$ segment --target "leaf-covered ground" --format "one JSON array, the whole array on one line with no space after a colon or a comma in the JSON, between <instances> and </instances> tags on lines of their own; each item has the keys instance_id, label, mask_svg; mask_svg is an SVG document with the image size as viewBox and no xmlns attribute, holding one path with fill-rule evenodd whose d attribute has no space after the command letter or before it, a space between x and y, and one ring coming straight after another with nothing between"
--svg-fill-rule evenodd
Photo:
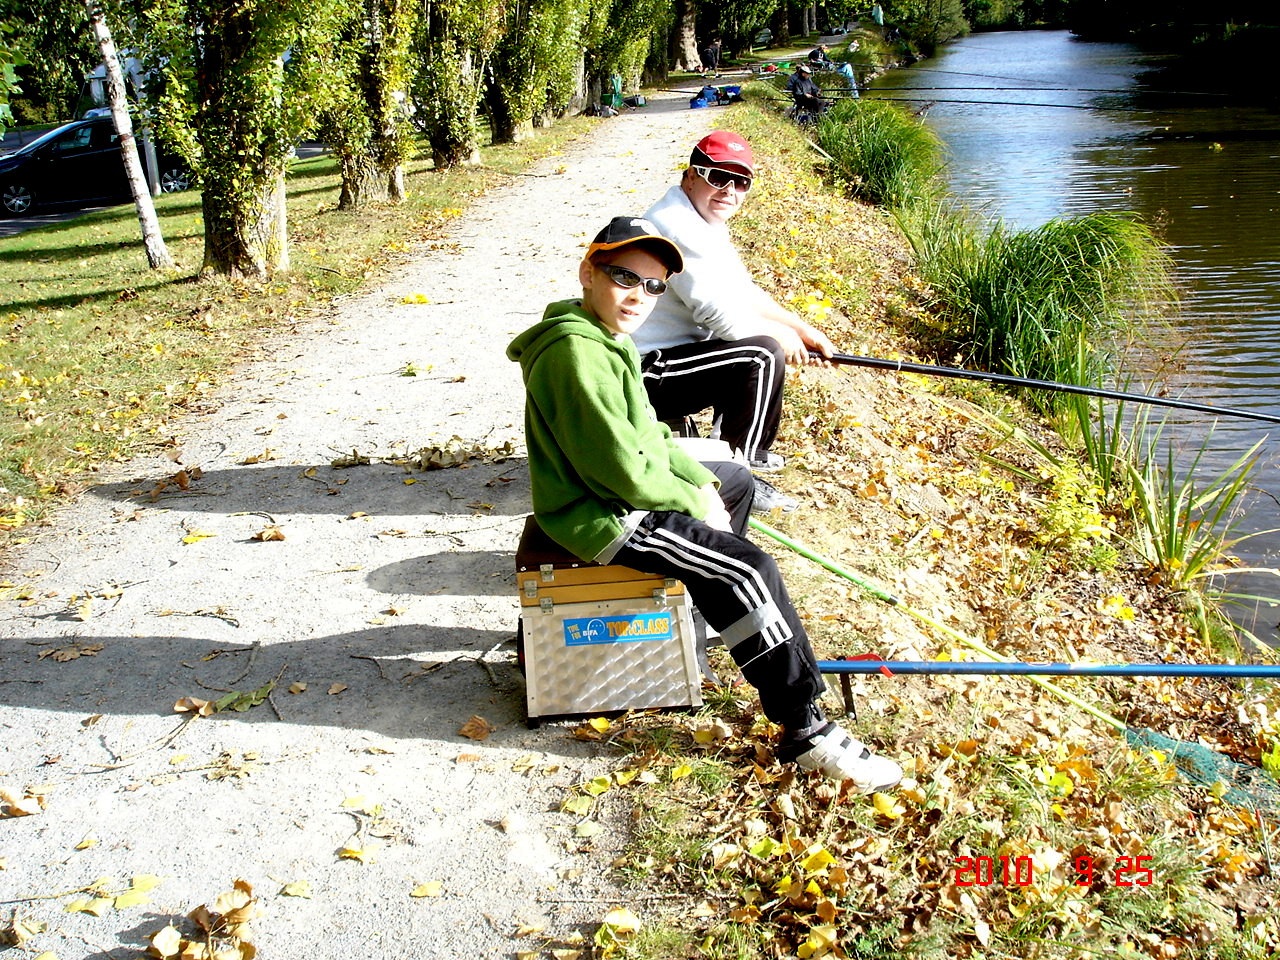
<instances>
[{"instance_id":1,"label":"leaf-covered ground","mask_svg":"<svg viewBox=\"0 0 1280 960\"><path fill-rule=\"evenodd\" d=\"M636 956L784 957L1003 956L1265 957L1280 947L1276 916L1279 809L1228 804L1221 787L1189 784L1166 754L1131 747L1113 727L1024 678L872 676L851 683L858 710L850 729L905 765L910 778L893 793L863 798L772 762L769 725L758 720L748 687L716 691L700 719L635 718L603 734L630 749L613 790L645 771L636 858L626 864L636 878L663 877L690 897L659 929L631 944ZM1016 660L1217 662L1186 613L1187 598L1170 592L1124 552L1123 532L1096 516L1076 472L1052 466L985 411L997 410L1054 450L1063 446L1010 401L981 388L844 367L792 374L780 449L790 462L778 485L802 498L802 510L770 523L964 637ZM880 213L821 192L805 149L796 134L765 119L743 118L764 172L735 231L753 266L778 295L821 324L847 352L917 359L908 333L929 296L910 275L900 242ZM1256 769L1261 751L1280 735L1280 701L1266 684L1251 681L1062 678L1059 687L1125 724L1201 744ZM884 659L987 659L969 646L774 543L821 660L872 653ZM827 706L841 713L838 682L833 676Z\"/></svg>"}]
</instances>

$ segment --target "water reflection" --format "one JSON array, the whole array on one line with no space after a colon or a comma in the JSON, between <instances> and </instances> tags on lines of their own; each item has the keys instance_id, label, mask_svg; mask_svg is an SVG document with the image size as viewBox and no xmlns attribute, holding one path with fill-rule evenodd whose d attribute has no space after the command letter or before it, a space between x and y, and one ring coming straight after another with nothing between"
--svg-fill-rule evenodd
<instances>
[{"instance_id":1,"label":"water reflection","mask_svg":"<svg viewBox=\"0 0 1280 960\"><path fill-rule=\"evenodd\" d=\"M1280 115L1188 86L1188 71L1174 79L1177 61L1124 44L1080 42L1061 30L978 34L952 43L938 57L880 79L873 95L919 97L928 106L926 119L948 146L952 191L992 216L1016 226L1036 226L1053 217L1078 215L1100 209L1136 212L1159 230L1176 262L1184 305L1174 330L1152 334L1157 353L1178 354L1179 365L1168 373L1173 391L1206 403L1280 413ZM1280 427L1223 418L1213 432L1203 469L1221 471L1255 442L1265 437L1257 486L1241 526L1243 532L1280 528ZM1243 542L1236 551L1247 565L1280 565L1280 533ZM1194 451L1212 421L1189 416L1173 418L1179 442ZM1280 578L1242 575L1236 587L1244 592L1280 597ZM1277 610L1263 609L1256 627L1276 642Z\"/></svg>"}]
</instances>

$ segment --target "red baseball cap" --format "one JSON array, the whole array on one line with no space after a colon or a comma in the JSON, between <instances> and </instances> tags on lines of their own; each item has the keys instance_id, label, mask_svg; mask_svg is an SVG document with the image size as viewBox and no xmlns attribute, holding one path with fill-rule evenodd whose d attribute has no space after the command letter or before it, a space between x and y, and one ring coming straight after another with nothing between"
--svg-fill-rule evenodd
<instances>
[{"instance_id":1,"label":"red baseball cap","mask_svg":"<svg viewBox=\"0 0 1280 960\"><path fill-rule=\"evenodd\" d=\"M752 147L738 134L730 131L718 130L707 135L695 145L690 161L690 165L710 166L734 166L742 168L749 174L754 175Z\"/></svg>"}]
</instances>

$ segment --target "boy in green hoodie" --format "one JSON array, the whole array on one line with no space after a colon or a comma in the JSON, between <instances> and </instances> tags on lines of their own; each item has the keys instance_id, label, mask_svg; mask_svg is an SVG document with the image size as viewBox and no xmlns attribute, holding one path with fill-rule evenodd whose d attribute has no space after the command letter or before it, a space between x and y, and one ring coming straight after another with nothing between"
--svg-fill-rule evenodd
<instances>
[{"instance_id":1,"label":"boy in green hoodie","mask_svg":"<svg viewBox=\"0 0 1280 960\"><path fill-rule=\"evenodd\" d=\"M619 564L683 581L703 617L719 634L747 680L757 689L765 715L784 728L777 758L836 779L847 779L865 793L897 784L903 772L894 761L876 755L825 718L817 701L825 687L808 640L772 558L744 537L754 487L748 469L735 463L700 464L682 450L654 414L641 379L638 355L629 335L643 323L666 288L667 277L684 269L680 250L643 218L617 217L596 236L578 270L583 298L549 304L541 321L517 337L508 348L507 357L520 363L526 388L526 433L534 512L543 531L581 560Z\"/></svg>"}]
</instances>

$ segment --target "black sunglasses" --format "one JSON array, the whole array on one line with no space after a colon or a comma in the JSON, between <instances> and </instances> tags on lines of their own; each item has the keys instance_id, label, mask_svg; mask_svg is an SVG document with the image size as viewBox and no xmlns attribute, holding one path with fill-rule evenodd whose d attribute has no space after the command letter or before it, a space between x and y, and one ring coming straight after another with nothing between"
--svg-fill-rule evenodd
<instances>
[{"instance_id":1,"label":"black sunglasses","mask_svg":"<svg viewBox=\"0 0 1280 960\"><path fill-rule=\"evenodd\" d=\"M597 267L618 286L622 288L629 289L642 285L645 293L653 297L658 297L664 294L668 286L667 281L656 278L645 278L626 268L611 264L602 264Z\"/></svg>"}]
</instances>

